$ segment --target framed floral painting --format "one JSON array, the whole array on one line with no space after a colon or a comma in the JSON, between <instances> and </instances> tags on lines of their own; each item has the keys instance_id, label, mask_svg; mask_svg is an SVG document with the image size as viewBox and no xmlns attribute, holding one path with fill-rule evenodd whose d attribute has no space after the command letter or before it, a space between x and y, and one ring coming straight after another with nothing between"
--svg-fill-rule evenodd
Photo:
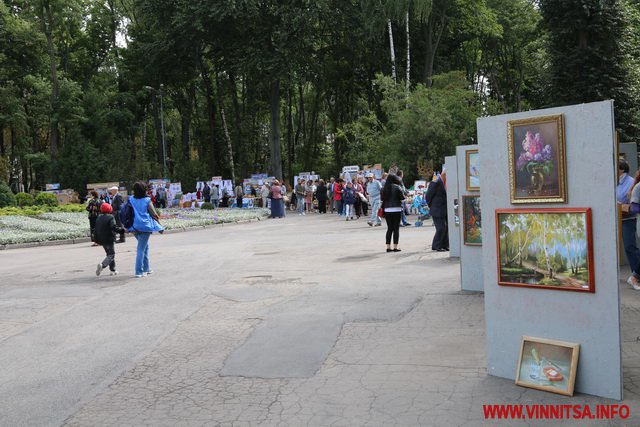
<instances>
[{"instance_id":1,"label":"framed floral painting","mask_svg":"<svg viewBox=\"0 0 640 427\"><path fill-rule=\"evenodd\" d=\"M552 115L518 120L508 121L508 136L510 187L511 203L566 203L566 169L563 115Z\"/></svg>"}]
</instances>

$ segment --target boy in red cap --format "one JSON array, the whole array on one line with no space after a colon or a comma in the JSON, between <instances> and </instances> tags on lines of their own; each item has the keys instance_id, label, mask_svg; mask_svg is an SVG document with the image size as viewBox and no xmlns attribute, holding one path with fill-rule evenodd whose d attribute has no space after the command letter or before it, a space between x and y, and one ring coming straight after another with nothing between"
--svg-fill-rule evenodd
<instances>
[{"instance_id":1,"label":"boy in red cap","mask_svg":"<svg viewBox=\"0 0 640 427\"><path fill-rule=\"evenodd\" d=\"M111 205L107 203L103 203L100 207L101 214L97 217L95 228L95 241L102 245L107 255L103 261L97 265L96 273L97 277L101 274L102 270L108 266L110 267L111 275L116 275L115 254L114 244L116 239L116 232L117 228L115 219L112 213L112 209Z\"/></svg>"}]
</instances>

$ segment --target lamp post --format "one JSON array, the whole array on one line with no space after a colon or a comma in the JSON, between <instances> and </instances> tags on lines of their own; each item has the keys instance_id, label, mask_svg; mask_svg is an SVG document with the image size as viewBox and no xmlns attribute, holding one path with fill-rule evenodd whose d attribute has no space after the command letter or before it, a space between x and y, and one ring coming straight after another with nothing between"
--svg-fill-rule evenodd
<instances>
[{"instance_id":1,"label":"lamp post","mask_svg":"<svg viewBox=\"0 0 640 427\"><path fill-rule=\"evenodd\" d=\"M163 99L164 85L160 83L160 87L159 91L154 88L150 86L144 86L145 89L155 92L159 92L160 96L160 109L161 131L162 146L163 168L163 177L165 180L167 176L166 171L166 155L165 134L163 112Z\"/></svg>"}]
</instances>

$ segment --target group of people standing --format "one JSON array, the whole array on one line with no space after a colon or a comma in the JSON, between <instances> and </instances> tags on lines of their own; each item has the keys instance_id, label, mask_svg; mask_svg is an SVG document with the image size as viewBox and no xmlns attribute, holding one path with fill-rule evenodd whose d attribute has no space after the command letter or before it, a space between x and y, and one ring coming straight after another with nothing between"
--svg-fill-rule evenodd
<instances>
[{"instance_id":1,"label":"group of people standing","mask_svg":"<svg viewBox=\"0 0 640 427\"><path fill-rule=\"evenodd\" d=\"M386 243L388 252L399 252L399 228L412 225L407 221L405 200L408 192L403 182L403 173L401 170L394 174L385 173L380 181L371 173L348 180L331 177L328 183L321 179L315 181L300 179L293 188L291 200L291 209L297 209L299 216L314 211L314 200L317 201L318 213L323 214L328 212L336 213L347 221L358 219L362 216L368 217L367 224L372 227L381 226L383 217L387 223ZM449 251L449 245L447 223L446 192L446 172L444 171L431 182L425 196L425 201L429 205L436 230L432 245L433 251Z\"/></svg>"}]
</instances>

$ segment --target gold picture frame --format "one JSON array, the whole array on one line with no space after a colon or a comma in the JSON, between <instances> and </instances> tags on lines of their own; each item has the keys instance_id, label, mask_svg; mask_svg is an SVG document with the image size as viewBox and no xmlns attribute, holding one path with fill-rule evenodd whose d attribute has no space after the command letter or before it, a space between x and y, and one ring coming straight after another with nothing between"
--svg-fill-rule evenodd
<instances>
[{"instance_id":1,"label":"gold picture frame","mask_svg":"<svg viewBox=\"0 0 640 427\"><path fill-rule=\"evenodd\" d=\"M511 203L515 204L534 203L567 203L566 180L566 166L564 128L564 119L562 114L508 121L508 130L509 170Z\"/></svg>"},{"instance_id":2,"label":"gold picture frame","mask_svg":"<svg viewBox=\"0 0 640 427\"><path fill-rule=\"evenodd\" d=\"M580 344L547 339L524 336L522 338L517 370L516 384L521 386L569 396L573 396Z\"/></svg>"},{"instance_id":3,"label":"gold picture frame","mask_svg":"<svg viewBox=\"0 0 640 427\"><path fill-rule=\"evenodd\" d=\"M480 191L479 158L479 149L473 149L465 151L465 159L466 181L466 190L470 192L476 192Z\"/></svg>"}]
</instances>

